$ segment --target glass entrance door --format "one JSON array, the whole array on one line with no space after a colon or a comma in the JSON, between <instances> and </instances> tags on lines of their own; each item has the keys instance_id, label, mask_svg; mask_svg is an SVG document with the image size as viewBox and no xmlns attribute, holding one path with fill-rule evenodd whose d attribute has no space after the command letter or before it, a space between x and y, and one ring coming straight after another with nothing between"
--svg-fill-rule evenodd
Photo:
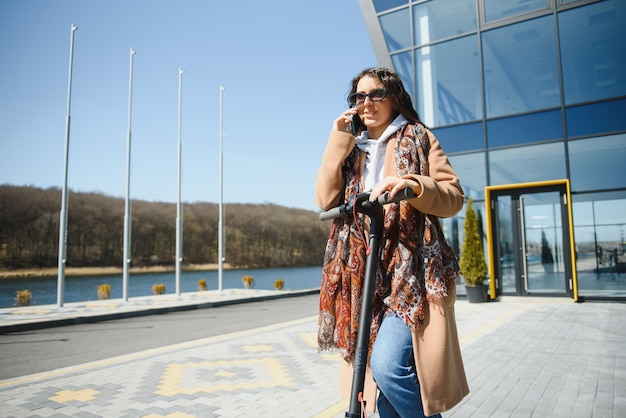
<instances>
[{"instance_id":1,"label":"glass entrance door","mask_svg":"<svg viewBox=\"0 0 626 418\"><path fill-rule=\"evenodd\" d=\"M502 189L490 192L492 246L494 259L492 264L497 294L524 295L572 295L572 260L570 248L570 233L566 187L557 186Z\"/></svg>"},{"instance_id":2,"label":"glass entrance door","mask_svg":"<svg viewBox=\"0 0 626 418\"><path fill-rule=\"evenodd\" d=\"M563 260L563 230L561 220L561 208L559 191L524 194L519 196L520 212L519 210L520 222L521 256L523 275L523 293L535 294L540 293L566 293L567 285Z\"/></svg>"}]
</instances>

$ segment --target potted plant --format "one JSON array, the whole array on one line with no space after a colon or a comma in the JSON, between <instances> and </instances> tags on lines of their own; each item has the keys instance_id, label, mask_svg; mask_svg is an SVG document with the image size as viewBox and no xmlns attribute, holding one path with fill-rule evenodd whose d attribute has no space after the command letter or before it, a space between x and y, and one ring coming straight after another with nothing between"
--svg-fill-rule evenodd
<instances>
[{"instance_id":1,"label":"potted plant","mask_svg":"<svg viewBox=\"0 0 626 418\"><path fill-rule=\"evenodd\" d=\"M103 300L105 300L110 298L111 290L111 285L109 284L100 284L97 289L97 291L98 299Z\"/></svg>"},{"instance_id":2,"label":"potted plant","mask_svg":"<svg viewBox=\"0 0 626 418\"><path fill-rule=\"evenodd\" d=\"M152 287L153 293L156 295L160 295L165 293L166 289L166 288L165 284L154 284Z\"/></svg>"},{"instance_id":3,"label":"potted plant","mask_svg":"<svg viewBox=\"0 0 626 418\"><path fill-rule=\"evenodd\" d=\"M24 306L28 306L31 304L32 300L32 293L27 289L23 290L17 290L15 300L15 305L20 307Z\"/></svg>"},{"instance_id":4,"label":"potted plant","mask_svg":"<svg viewBox=\"0 0 626 418\"><path fill-rule=\"evenodd\" d=\"M242 281L245 289L249 289L253 287L254 285L254 281L253 276L247 275L242 277Z\"/></svg>"},{"instance_id":5,"label":"potted plant","mask_svg":"<svg viewBox=\"0 0 626 418\"><path fill-rule=\"evenodd\" d=\"M478 230L478 224L476 212L474 211L472 199L468 199L467 203L466 214L464 225L464 240L462 246L462 252L460 261L461 273L465 280L468 301L471 303L487 301L487 286L483 283L486 277L487 270L484 255L484 251L481 237Z\"/></svg>"}]
</instances>

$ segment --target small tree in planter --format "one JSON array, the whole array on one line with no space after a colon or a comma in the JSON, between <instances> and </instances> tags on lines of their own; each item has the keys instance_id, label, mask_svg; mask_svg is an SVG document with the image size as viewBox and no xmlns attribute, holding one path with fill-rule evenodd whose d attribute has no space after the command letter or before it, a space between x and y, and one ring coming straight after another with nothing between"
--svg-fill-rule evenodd
<instances>
[{"instance_id":1,"label":"small tree in planter","mask_svg":"<svg viewBox=\"0 0 626 418\"><path fill-rule=\"evenodd\" d=\"M106 300L110 298L111 290L111 285L107 284L100 284L97 289L97 294L99 299L102 300Z\"/></svg>"},{"instance_id":2,"label":"small tree in planter","mask_svg":"<svg viewBox=\"0 0 626 418\"><path fill-rule=\"evenodd\" d=\"M462 246L462 253L460 261L461 273L465 279L468 301L471 302L483 302L487 300L487 286L483 284L487 271L484 256L484 251L481 238L478 229L478 224L476 212L474 211L472 199L468 199L467 203L466 214L464 225L464 240Z\"/></svg>"},{"instance_id":3,"label":"small tree in planter","mask_svg":"<svg viewBox=\"0 0 626 418\"><path fill-rule=\"evenodd\" d=\"M242 281L244 286L244 288L249 289L253 287L254 285L254 280L253 276L247 275L242 277Z\"/></svg>"},{"instance_id":4,"label":"small tree in planter","mask_svg":"<svg viewBox=\"0 0 626 418\"><path fill-rule=\"evenodd\" d=\"M152 288L153 294L158 295L164 294L166 290L166 288L165 284L153 284Z\"/></svg>"},{"instance_id":5,"label":"small tree in planter","mask_svg":"<svg viewBox=\"0 0 626 418\"><path fill-rule=\"evenodd\" d=\"M17 290L15 300L15 305L18 306L28 306L31 304L32 300L32 294L30 290L24 289L26 290Z\"/></svg>"}]
</instances>

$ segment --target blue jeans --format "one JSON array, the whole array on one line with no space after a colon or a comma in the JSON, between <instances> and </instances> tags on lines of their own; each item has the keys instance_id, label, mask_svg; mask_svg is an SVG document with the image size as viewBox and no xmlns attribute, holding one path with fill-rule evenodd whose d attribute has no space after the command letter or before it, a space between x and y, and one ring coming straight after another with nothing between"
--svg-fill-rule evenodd
<instances>
[{"instance_id":1,"label":"blue jeans","mask_svg":"<svg viewBox=\"0 0 626 418\"><path fill-rule=\"evenodd\" d=\"M378 414L382 418L425 418L420 392L420 387L416 371L412 343L411 331L402 319L395 315L386 315L381 325L372 351L370 363L372 373L380 391L377 401ZM441 417L438 413L435 417Z\"/></svg>"}]
</instances>

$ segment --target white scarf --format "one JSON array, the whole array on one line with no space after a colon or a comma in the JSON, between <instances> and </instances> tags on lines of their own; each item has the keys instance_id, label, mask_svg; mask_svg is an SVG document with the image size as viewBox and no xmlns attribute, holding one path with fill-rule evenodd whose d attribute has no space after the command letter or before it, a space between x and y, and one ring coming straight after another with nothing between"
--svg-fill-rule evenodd
<instances>
[{"instance_id":1,"label":"white scarf","mask_svg":"<svg viewBox=\"0 0 626 418\"><path fill-rule=\"evenodd\" d=\"M356 146L367 154L366 159L364 175L364 190L371 190L378 182L382 180L386 147L386 143L392 134L398 131L408 123L407 119L399 114L387 127L378 139L370 139L367 131L363 131L360 135L356 137Z\"/></svg>"}]
</instances>

